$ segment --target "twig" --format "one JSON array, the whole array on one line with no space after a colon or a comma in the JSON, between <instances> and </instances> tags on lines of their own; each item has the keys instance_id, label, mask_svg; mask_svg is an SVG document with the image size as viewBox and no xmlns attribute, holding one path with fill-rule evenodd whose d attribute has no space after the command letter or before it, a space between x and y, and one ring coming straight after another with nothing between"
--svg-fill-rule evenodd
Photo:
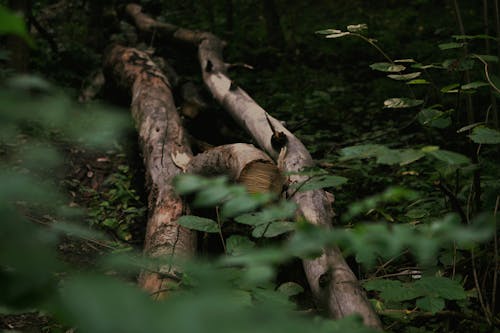
<instances>
[{"instance_id":1,"label":"twig","mask_svg":"<svg viewBox=\"0 0 500 333\"><path fill-rule=\"evenodd\" d=\"M490 85L496 92L500 93L500 89L494 84L490 77L488 67L489 66L487 62L479 56L475 54L472 54L471 57L476 58L483 63L484 67L485 76L487 80Z\"/></svg>"},{"instance_id":2,"label":"twig","mask_svg":"<svg viewBox=\"0 0 500 333\"><path fill-rule=\"evenodd\" d=\"M227 250L224 238L222 232L222 223L219 212L219 206L216 206L216 213L218 228L218 232L223 248L225 254L227 254Z\"/></svg>"},{"instance_id":3,"label":"twig","mask_svg":"<svg viewBox=\"0 0 500 333\"><path fill-rule=\"evenodd\" d=\"M436 181L435 184L448 198L452 207L460 216L461 220L463 224L467 224L467 218L465 213L457 197L453 194L451 190L447 188L445 184L442 183L442 181Z\"/></svg>"}]
</instances>

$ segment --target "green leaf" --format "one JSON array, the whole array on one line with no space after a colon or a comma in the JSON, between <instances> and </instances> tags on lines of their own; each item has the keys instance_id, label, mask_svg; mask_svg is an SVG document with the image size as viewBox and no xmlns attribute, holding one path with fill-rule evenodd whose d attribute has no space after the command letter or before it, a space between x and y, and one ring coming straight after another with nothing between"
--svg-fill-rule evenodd
<instances>
[{"instance_id":1,"label":"green leaf","mask_svg":"<svg viewBox=\"0 0 500 333\"><path fill-rule=\"evenodd\" d=\"M5 7L0 4L0 35L5 34L13 34L18 36L24 39L30 46L34 46L34 43L28 32L23 19L19 16Z\"/></svg>"},{"instance_id":2,"label":"green leaf","mask_svg":"<svg viewBox=\"0 0 500 333\"><path fill-rule=\"evenodd\" d=\"M468 135L473 142L481 144L499 144L500 142L500 131L483 126L478 126L473 129L472 134Z\"/></svg>"},{"instance_id":3,"label":"green leaf","mask_svg":"<svg viewBox=\"0 0 500 333\"><path fill-rule=\"evenodd\" d=\"M423 100L406 98L391 98L384 101L384 108L409 108L417 106L423 104Z\"/></svg>"},{"instance_id":4,"label":"green leaf","mask_svg":"<svg viewBox=\"0 0 500 333\"><path fill-rule=\"evenodd\" d=\"M247 212L256 210L260 206L270 201L273 197L273 193L260 193L250 194L244 193L243 195L232 198L225 202L222 207L221 214L224 219L229 217L233 217Z\"/></svg>"},{"instance_id":5,"label":"green leaf","mask_svg":"<svg viewBox=\"0 0 500 333\"><path fill-rule=\"evenodd\" d=\"M486 86L489 86L489 84L485 82L479 81L475 81L464 85L462 85L461 89L464 90L468 90L475 89Z\"/></svg>"},{"instance_id":6,"label":"green leaf","mask_svg":"<svg viewBox=\"0 0 500 333\"><path fill-rule=\"evenodd\" d=\"M487 39L496 40L497 38L484 34L480 34L476 35L453 35L452 37L457 40L466 40L483 39Z\"/></svg>"},{"instance_id":7,"label":"green leaf","mask_svg":"<svg viewBox=\"0 0 500 333\"><path fill-rule=\"evenodd\" d=\"M368 144L366 145L360 145L348 147L341 149L340 153L341 157L340 160L343 161L356 158L368 158L376 156L382 151L389 149L383 145L373 144Z\"/></svg>"},{"instance_id":8,"label":"green leaf","mask_svg":"<svg viewBox=\"0 0 500 333\"><path fill-rule=\"evenodd\" d=\"M379 164L393 165L396 164L405 165L413 162L423 157L423 155L420 151L411 149L397 150L386 147L382 145L360 145L341 149L341 161L357 158L365 158L376 157Z\"/></svg>"},{"instance_id":9,"label":"green leaf","mask_svg":"<svg viewBox=\"0 0 500 333\"><path fill-rule=\"evenodd\" d=\"M400 72L405 71L406 67L402 65L398 65L393 63L382 62L380 63L375 63L370 65L371 69L383 72Z\"/></svg>"},{"instance_id":10,"label":"green leaf","mask_svg":"<svg viewBox=\"0 0 500 333\"><path fill-rule=\"evenodd\" d=\"M401 74L389 74L388 77L395 80L401 81L412 80L420 76L421 74L421 72L413 72L415 73Z\"/></svg>"},{"instance_id":11,"label":"green leaf","mask_svg":"<svg viewBox=\"0 0 500 333\"><path fill-rule=\"evenodd\" d=\"M476 57L486 62L493 62L498 63L499 61L499 60L498 56L490 55L487 54L485 55L474 54L469 56L474 57Z\"/></svg>"},{"instance_id":12,"label":"green leaf","mask_svg":"<svg viewBox=\"0 0 500 333\"><path fill-rule=\"evenodd\" d=\"M346 36L352 34L349 32L340 32L339 30L339 32L331 34L326 36L325 38L338 38Z\"/></svg>"},{"instance_id":13,"label":"green leaf","mask_svg":"<svg viewBox=\"0 0 500 333\"><path fill-rule=\"evenodd\" d=\"M413 59L409 58L405 59L400 59L394 60L394 63L413 63L417 62Z\"/></svg>"},{"instance_id":14,"label":"green leaf","mask_svg":"<svg viewBox=\"0 0 500 333\"><path fill-rule=\"evenodd\" d=\"M207 188L202 189L201 191L197 193L194 202L193 200L193 205L197 207L208 207L215 206L220 204L229 197L232 193L231 188L226 184L215 184Z\"/></svg>"},{"instance_id":15,"label":"green leaf","mask_svg":"<svg viewBox=\"0 0 500 333\"><path fill-rule=\"evenodd\" d=\"M226 248L227 254L232 255L238 255L242 254L255 247L255 243L248 238L249 237L238 235L233 235L226 239Z\"/></svg>"},{"instance_id":16,"label":"green leaf","mask_svg":"<svg viewBox=\"0 0 500 333\"><path fill-rule=\"evenodd\" d=\"M285 282L278 287L277 290L282 293L289 297L294 296L300 294L304 292L304 288L300 285L298 283L292 282Z\"/></svg>"},{"instance_id":17,"label":"green leaf","mask_svg":"<svg viewBox=\"0 0 500 333\"><path fill-rule=\"evenodd\" d=\"M442 89L441 87L441 92L444 93L449 93L458 92L458 87L459 89L460 85L461 84L455 83L443 87Z\"/></svg>"},{"instance_id":18,"label":"green leaf","mask_svg":"<svg viewBox=\"0 0 500 333\"><path fill-rule=\"evenodd\" d=\"M439 149L440 150L431 151L426 153L437 159L451 165L459 165L470 164L470 162L469 158L461 154L455 152Z\"/></svg>"},{"instance_id":19,"label":"green leaf","mask_svg":"<svg viewBox=\"0 0 500 333\"><path fill-rule=\"evenodd\" d=\"M444 68L450 71L460 71L471 70L474 66L475 62L474 59L467 58L465 59L459 59L453 58L455 59L447 59L443 61L442 66Z\"/></svg>"},{"instance_id":20,"label":"green leaf","mask_svg":"<svg viewBox=\"0 0 500 333\"><path fill-rule=\"evenodd\" d=\"M410 210L404 215L412 219L420 219L428 215L428 211L423 209L414 209Z\"/></svg>"},{"instance_id":21,"label":"green leaf","mask_svg":"<svg viewBox=\"0 0 500 333\"><path fill-rule=\"evenodd\" d=\"M321 30L314 32L317 34L327 35L332 34L339 33L343 31L336 29L323 29L325 30Z\"/></svg>"},{"instance_id":22,"label":"green leaf","mask_svg":"<svg viewBox=\"0 0 500 333\"><path fill-rule=\"evenodd\" d=\"M173 184L177 193L181 195L186 195L198 191L207 186L207 182L205 178L195 175L185 174L174 177Z\"/></svg>"},{"instance_id":23,"label":"green leaf","mask_svg":"<svg viewBox=\"0 0 500 333\"><path fill-rule=\"evenodd\" d=\"M428 126L438 128L444 128L448 127L451 123L451 119L448 113L434 109L430 108L425 108L420 111L417 115L417 119L421 125Z\"/></svg>"},{"instance_id":24,"label":"green leaf","mask_svg":"<svg viewBox=\"0 0 500 333\"><path fill-rule=\"evenodd\" d=\"M416 80L412 80L408 82L407 83L407 84L412 85L423 85L430 84L430 82L425 79L414 79Z\"/></svg>"},{"instance_id":25,"label":"green leaf","mask_svg":"<svg viewBox=\"0 0 500 333\"><path fill-rule=\"evenodd\" d=\"M423 277L419 280L415 282L415 287L424 292L428 295L436 297L437 296L445 299L452 300L458 300L465 299L467 295L462 286L457 280L452 280L448 278L442 277L432 276L430 277Z\"/></svg>"},{"instance_id":26,"label":"green leaf","mask_svg":"<svg viewBox=\"0 0 500 333\"><path fill-rule=\"evenodd\" d=\"M264 237L268 238L275 237L284 233L289 232L295 230L296 223L292 222L272 222L265 224L261 224L254 228L252 232L252 236L256 238Z\"/></svg>"},{"instance_id":27,"label":"green leaf","mask_svg":"<svg viewBox=\"0 0 500 333\"><path fill-rule=\"evenodd\" d=\"M362 23L364 24L349 25L347 26L347 30L350 32L355 33L359 33L364 31L368 29L368 28L367 24L366 24Z\"/></svg>"},{"instance_id":28,"label":"green leaf","mask_svg":"<svg viewBox=\"0 0 500 333\"><path fill-rule=\"evenodd\" d=\"M410 164L424 157L424 153L418 150L412 149L405 149L399 151L399 163L401 166Z\"/></svg>"},{"instance_id":29,"label":"green leaf","mask_svg":"<svg viewBox=\"0 0 500 333\"><path fill-rule=\"evenodd\" d=\"M445 305L445 303L443 299L434 297L427 296L419 299L416 302L416 304L421 310L430 312L433 314L443 309Z\"/></svg>"},{"instance_id":30,"label":"green leaf","mask_svg":"<svg viewBox=\"0 0 500 333\"><path fill-rule=\"evenodd\" d=\"M321 175L323 176L318 176L310 178L310 179L303 183L293 185L292 188L298 188L298 191L301 192L319 189L331 187L338 187L348 182L348 179L344 177L332 175Z\"/></svg>"},{"instance_id":31,"label":"green leaf","mask_svg":"<svg viewBox=\"0 0 500 333\"><path fill-rule=\"evenodd\" d=\"M254 226L278 220L292 218L295 214L297 206L293 202L287 201L282 201L276 205L266 207L261 211L242 215L235 218L236 222L249 225L254 225Z\"/></svg>"},{"instance_id":32,"label":"green leaf","mask_svg":"<svg viewBox=\"0 0 500 333\"><path fill-rule=\"evenodd\" d=\"M391 280L375 280L367 282L363 286L368 290L376 290L380 292L380 297L387 301L393 301L398 302L410 300L423 296L422 292L415 289L411 283L403 283L399 281Z\"/></svg>"},{"instance_id":33,"label":"green leaf","mask_svg":"<svg viewBox=\"0 0 500 333\"><path fill-rule=\"evenodd\" d=\"M178 224L189 229L194 230L210 233L216 233L220 231L218 224L214 221L210 219L191 215L187 215L180 217L177 221Z\"/></svg>"},{"instance_id":34,"label":"green leaf","mask_svg":"<svg viewBox=\"0 0 500 333\"><path fill-rule=\"evenodd\" d=\"M445 50L452 49L460 48L464 47L465 44L463 43L449 42L451 43L447 43L439 44L438 46L441 50Z\"/></svg>"}]
</instances>

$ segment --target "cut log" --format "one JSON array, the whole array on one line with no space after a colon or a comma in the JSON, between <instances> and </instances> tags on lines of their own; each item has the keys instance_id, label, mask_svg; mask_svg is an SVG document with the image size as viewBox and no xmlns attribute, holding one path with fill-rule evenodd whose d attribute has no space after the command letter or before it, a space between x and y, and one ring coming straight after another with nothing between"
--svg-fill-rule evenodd
<instances>
[{"instance_id":1,"label":"cut log","mask_svg":"<svg viewBox=\"0 0 500 333\"><path fill-rule=\"evenodd\" d=\"M302 143L277 120L270 116L243 90L235 85L227 75L227 66L223 61L222 54L224 42L210 33L187 30L168 23L158 22L141 12L141 6L129 3L126 8L127 13L131 16L138 28L145 32L157 31L171 38L198 46L198 54L204 82L214 97L239 124L249 132L259 146L282 165L284 172L299 172L314 165L309 153ZM336 319L353 314L358 314L362 316L365 324L372 327L381 328L381 323L353 272L347 264L338 248L334 247L324 250L321 256L312 260L304 260L303 265L309 284L317 302L328 307L330 315ZM297 204L302 215L311 223L326 228L330 228L334 214L325 191L319 190L300 192L289 190L288 194ZM296 174L289 177L288 184L301 183L309 179L305 176Z\"/></svg>"},{"instance_id":2,"label":"cut log","mask_svg":"<svg viewBox=\"0 0 500 333\"><path fill-rule=\"evenodd\" d=\"M106 52L104 64L109 78L122 88L130 90L132 98L131 111L138 131L146 172L146 184L149 190L148 203L149 214L146 231L144 250L145 254L152 257L169 258L175 259L193 256L196 249L196 234L192 231L184 228L177 224L176 220L185 213L186 209L181 199L174 191L170 180L183 171L174 162L172 156L179 154L192 155L183 130L180 119L175 107L168 80L146 53L131 48L115 45ZM147 271L143 271L139 279L139 284L157 299L165 298L169 287L172 282L177 282L178 269L175 265L168 264Z\"/></svg>"},{"instance_id":3,"label":"cut log","mask_svg":"<svg viewBox=\"0 0 500 333\"><path fill-rule=\"evenodd\" d=\"M271 158L262 151L249 144L237 143L213 148L195 156L190 162L186 172L208 176L217 175L226 175L232 180L245 186L250 193L272 192L277 194L281 193L283 183L283 179L277 167Z\"/></svg>"}]
</instances>

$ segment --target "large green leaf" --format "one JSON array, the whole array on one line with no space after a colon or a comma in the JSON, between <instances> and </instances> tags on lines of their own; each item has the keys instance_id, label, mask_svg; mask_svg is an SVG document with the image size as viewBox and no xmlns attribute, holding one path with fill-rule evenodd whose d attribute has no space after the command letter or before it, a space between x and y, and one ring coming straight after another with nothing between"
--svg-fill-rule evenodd
<instances>
[{"instance_id":1,"label":"large green leaf","mask_svg":"<svg viewBox=\"0 0 500 333\"><path fill-rule=\"evenodd\" d=\"M384 101L384 108L409 108L417 106L423 104L423 100L406 98L391 98Z\"/></svg>"},{"instance_id":2,"label":"large green leaf","mask_svg":"<svg viewBox=\"0 0 500 333\"><path fill-rule=\"evenodd\" d=\"M216 233L220 231L218 224L214 221L210 219L191 215L187 215L180 217L177 221L178 224L189 229L194 230L210 233Z\"/></svg>"},{"instance_id":3,"label":"large green leaf","mask_svg":"<svg viewBox=\"0 0 500 333\"><path fill-rule=\"evenodd\" d=\"M418 113L417 118L420 124L427 126L438 128L444 128L448 127L451 123L450 117L448 113L431 108L425 108Z\"/></svg>"},{"instance_id":4,"label":"large green leaf","mask_svg":"<svg viewBox=\"0 0 500 333\"><path fill-rule=\"evenodd\" d=\"M418 299L416 302L416 304L421 310L430 312L430 313L434 314L444 308L445 304L444 299L435 297L429 296Z\"/></svg>"},{"instance_id":5,"label":"large green leaf","mask_svg":"<svg viewBox=\"0 0 500 333\"><path fill-rule=\"evenodd\" d=\"M175 177L173 183L176 190L178 194L183 195L187 195L200 190L204 188L208 185L206 179L197 175L183 174Z\"/></svg>"},{"instance_id":6,"label":"large green leaf","mask_svg":"<svg viewBox=\"0 0 500 333\"><path fill-rule=\"evenodd\" d=\"M362 23L362 24L349 25L347 26L347 30L350 32L356 33L363 32L363 31L368 29L368 28L367 24Z\"/></svg>"},{"instance_id":7,"label":"large green leaf","mask_svg":"<svg viewBox=\"0 0 500 333\"><path fill-rule=\"evenodd\" d=\"M403 283L399 281L391 280L374 280L368 282L363 285L368 290L376 290L380 292L380 297L387 301L393 301L398 302L410 300L426 295L424 293L414 288L411 283Z\"/></svg>"},{"instance_id":8,"label":"large green leaf","mask_svg":"<svg viewBox=\"0 0 500 333\"><path fill-rule=\"evenodd\" d=\"M251 249L255 247L255 243L248 238L249 237L238 235L233 235L226 239L226 248L227 254L234 255L239 255L246 252L250 249Z\"/></svg>"},{"instance_id":9,"label":"large green leaf","mask_svg":"<svg viewBox=\"0 0 500 333\"><path fill-rule=\"evenodd\" d=\"M296 223L290 222L271 222L266 224L261 224L254 228L252 232L252 236L257 238L264 237L275 237L284 233L289 232L295 230Z\"/></svg>"},{"instance_id":10,"label":"large green leaf","mask_svg":"<svg viewBox=\"0 0 500 333\"><path fill-rule=\"evenodd\" d=\"M442 50L454 49L461 48L465 45L464 43L450 42L451 43L447 43L439 44L438 47Z\"/></svg>"},{"instance_id":11,"label":"large green leaf","mask_svg":"<svg viewBox=\"0 0 500 333\"><path fill-rule=\"evenodd\" d=\"M203 189L197 193L194 202L193 200L193 205L197 207L208 207L215 206L220 204L224 201L229 198L232 193L231 188L226 184L215 184L211 186Z\"/></svg>"},{"instance_id":12,"label":"large green leaf","mask_svg":"<svg viewBox=\"0 0 500 333\"><path fill-rule=\"evenodd\" d=\"M382 145L376 145L370 144L368 145L361 145L343 148L341 151L341 161L356 158L368 158L373 157L378 158L376 162L380 164L393 165L397 164L406 165L418 160L425 155L420 151L412 149L401 149L403 150L391 149Z\"/></svg>"},{"instance_id":13,"label":"large green leaf","mask_svg":"<svg viewBox=\"0 0 500 333\"><path fill-rule=\"evenodd\" d=\"M320 176L316 176L311 178L305 182L300 184L294 184L293 188L294 187L299 189L297 190L302 192L307 191L325 188L332 187L338 187L348 182L348 179L344 177L332 175L324 175Z\"/></svg>"},{"instance_id":14,"label":"large green leaf","mask_svg":"<svg viewBox=\"0 0 500 333\"><path fill-rule=\"evenodd\" d=\"M475 81L461 86L461 89L464 90L470 90L475 89L486 86L489 86L489 84L485 82L479 81Z\"/></svg>"},{"instance_id":15,"label":"large green leaf","mask_svg":"<svg viewBox=\"0 0 500 333\"><path fill-rule=\"evenodd\" d=\"M472 134L468 135L473 142L481 144L499 144L500 142L500 131L483 126L478 126L473 129Z\"/></svg>"},{"instance_id":16,"label":"large green leaf","mask_svg":"<svg viewBox=\"0 0 500 333\"><path fill-rule=\"evenodd\" d=\"M423 277L414 284L416 288L424 292L428 295L436 297L439 297L450 300L458 300L465 299L467 295L462 286L457 280L452 280L448 278L442 277L432 276L430 277Z\"/></svg>"},{"instance_id":17,"label":"large green leaf","mask_svg":"<svg viewBox=\"0 0 500 333\"><path fill-rule=\"evenodd\" d=\"M392 63L382 62L380 63L375 63L370 65L371 69L383 72L401 72L405 70L407 68L403 65L400 65Z\"/></svg>"},{"instance_id":18,"label":"large green leaf","mask_svg":"<svg viewBox=\"0 0 500 333\"><path fill-rule=\"evenodd\" d=\"M469 158L461 154L454 152L440 149L432 151L426 153L432 156L437 159L451 165L459 165L470 164L470 162Z\"/></svg>"},{"instance_id":19,"label":"large green leaf","mask_svg":"<svg viewBox=\"0 0 500 333\"><path fill-rule=\"evenodd\" d=\"M245 192L230 199L224 203L222 207L221 214L224 219L227 218L232 217L255 210L262 205L270 201L273 197L273 193L261 193L249 194Z\"/></svg>"},{"instance_id":20,"label":"large green leaf","mask_svg":"<svg viewBox=\"0 0 500 333\"><path fill-rule=\"evenodd\" d=\"M257 225L279 220L291 218L294 216L297 206L293 202L287 201L281 201L280 203L266 207L259 212L250 213L239 216L235 218L236 222L249 225Z\"/></svg>"},{"instance_id":21,"label":"large green leaf","mask_svg":"<svg viewBox=\"0 0 500 333\"><path fill-rule=\"evenodd\" d=\"M388 77L395 80L400 81L404 81L411 80L415 79L421 75L421 72L413 72L415 73L401 74L389 74Z\"/></svg>"}]
</instances>

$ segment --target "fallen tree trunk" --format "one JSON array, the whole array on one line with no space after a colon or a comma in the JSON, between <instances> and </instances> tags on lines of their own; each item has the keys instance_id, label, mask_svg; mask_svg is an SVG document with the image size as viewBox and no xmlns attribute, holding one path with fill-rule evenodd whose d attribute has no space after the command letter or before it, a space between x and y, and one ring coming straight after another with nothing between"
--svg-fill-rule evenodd
<instances>
[{"instance_id":1,"label":"fallen tree trunk","mask_svg":"<svg viewBox=\"0 0 500 333\"><path fill-rule=\"evenodd\" d=\"M109 77L121 87L130 90L132 98L131 110L138 132L146 173L146 183L149 191L148 202L149 215L147 224L144 251L147 256L173 259L193 256L196 249L196 233L177 224L176 220L186 212L185 206L181 199L174 191L171 180L183 171L175 163L172 156L179 154L192 155L183 130L180 119L175 107L168 80L146 53L131 48L115 45L108 50L105 55L104 66ZM142 271L139 281L140 286L152 294L157 300L165 297L170 283L177 282L178 268L170 264L146 271Z\"/></svg>"},{"instance_id":2,"label":"fallen tree trunk","mask_svg":"<svg viewBox=\"0 0 500 333\"><path fill-rule=\"evenodd\" d=\"M157 32L165 36L189 43L198 47L198 55L205 84L213 96L240 125L248 131L260 147L276 160L282 167L284 172L299 172L314 165L309 153L302 143L277 120L270 116L243 90L235 85L227 75L228 65L224 63L222 56L224 42L210 33L187 30L168 23L159 22L142 13L140 5L130 4L125 9L142 32ZM354 274L345 261L338 247L324 249L322 256L315 259L302 261L309 284L317 302L327 306L332 317L338 318L356 313L362 316L365 324L372 327L381 328L381 323ZM290 189L287 194L297 203L301 215L311 223L330 229L334 214L325 191L319 190L300 192ZM298 174L289 176L288 185L306 182L309 177Z\"/></svg>"}]
</instances>

